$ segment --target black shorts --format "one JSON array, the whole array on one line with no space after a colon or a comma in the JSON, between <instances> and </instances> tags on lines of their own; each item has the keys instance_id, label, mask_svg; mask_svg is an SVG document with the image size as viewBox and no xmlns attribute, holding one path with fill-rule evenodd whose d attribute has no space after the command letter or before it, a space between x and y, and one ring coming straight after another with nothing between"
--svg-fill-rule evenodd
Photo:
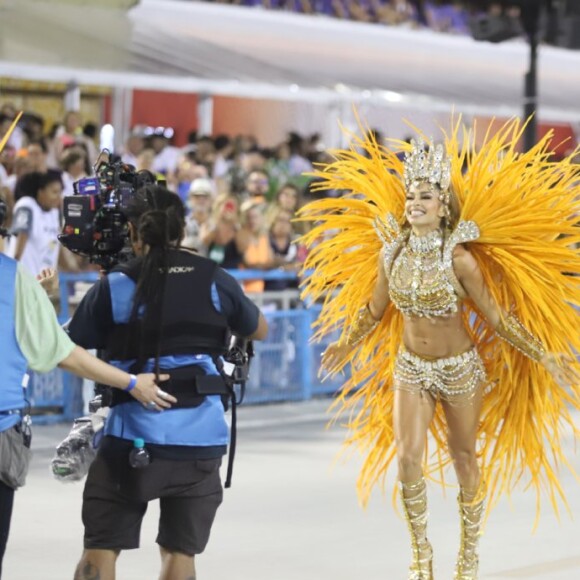
<instances>
[{"instance_id":1,"label":"black shorts","mask_svg":"<svg viewBox=\"0 0 580 580\"><path fill-rule=\"evenodd\" d=\"M128 457L132 443L116 439L116 445L103 445L90 468L85 485L83 496L82 518L85 529L84 544L85 549L99 549L122 550L138 548L141 525L149 500L160 499L160 520L156 542L165 549L193 556L202 552L207 544L216 512L223 499L223 491L219 470L221 459L174 460L154 458L148 466L136 470L129 465Z\"/></svg>"}]
</instances>

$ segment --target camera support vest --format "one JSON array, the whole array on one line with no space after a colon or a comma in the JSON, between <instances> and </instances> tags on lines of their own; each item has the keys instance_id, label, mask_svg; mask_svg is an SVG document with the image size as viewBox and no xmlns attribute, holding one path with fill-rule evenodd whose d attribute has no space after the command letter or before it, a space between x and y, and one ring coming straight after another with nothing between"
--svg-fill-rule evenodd
<instances>
[{"instance_id":1,"label":"camera support vest","mask_svg":"<svg viewBox=\"0 0 580 580\"><path fill-rule=\"evenodd\" d=\"M226 317L219 312L219 296L213 281L216 266L210 261L187 251L171 252L163 304L162 335L160 347L160 367L168 370L183 389L188 387L195 398L198 394L195 388L198 377L210 381L221 379L211 356L226 351L228 330ZM129 440L141 437L150 444L205 447L224 447L231 441L221 397L210 392L199 398L199 404L175 405L169 410L161 413L150 411L126 393L114 389L115 396L125 396L126 403L112 406L105 425L104 434ZM132 329L130 321L136 284L141 266L141 260L134 260L108 274L112 314L116 326L104 352L110 363L131 373L139 349L131 335L139 329ZM144 342L147 353L152 355L142 371L152 373L157 344ZM185 394L175 394L180 401L186 399ZM203 330L210 338L199 334Z\"/></svg>"}]
</instances>

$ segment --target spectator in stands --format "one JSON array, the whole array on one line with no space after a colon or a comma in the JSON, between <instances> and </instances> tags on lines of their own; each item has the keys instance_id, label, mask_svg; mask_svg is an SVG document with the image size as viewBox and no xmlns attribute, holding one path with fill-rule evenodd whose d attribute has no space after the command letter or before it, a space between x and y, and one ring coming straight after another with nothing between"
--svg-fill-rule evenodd
<instances>
[{"instance_id":1,"label":"spectator in stands","mask_svg":"<svg viewBox=\"0 0 580 580\"><path fill-rule=\"evenodd\" d=\"M295 185L290 183L287 183L281 187L276 194L275 199L275 204L287 211L294 215L300 206L301 201L299 188Z\"/></svg>"},{"instance_id":2,"label":"spectator in stands","mask_svg":"<svg viewBox=\"0 0 580 580\"><path fill-rule=\"evenodd\" d=\"M266 195L269 189L269 176L266 170L258 169L250 172L247 177L245 183L245 197L253 201L260 203L266 203Z\"/></svg>"},{"instance_id":3,"label":"spectator in stands","mask_svg":"<svg viewBox=\"0 0 580 580\"><path fill-rule=\"evenodd\" d=\"M145 170L154 173L155 152L151 147L144 147L140 152L137 157L136 166L137 171Z\"/></svg>"},{"instance_id":4,"label":"spectator in stands","mask_svg":"<svg viewBox=\"0 0 580 580\"><path fill-rule=\"evenodd\" d=\"M143 126L134 126L131 132L125 143L121 157L123 162L137 167L138 163L138 157L145 147L144 130Z\"/></svg>"},{"instance_id":5,"label":"spectator in stands","mask_svg":"<svg viewBox=\"0 0 580 580\"><path fill-rule=\"evenodd\" d=\"M43 117L30 111L24 113L22 117L23 125L23 129L26 135L27 143L36 142L44 139L44 127L45 123Z\"/></svg>"},{"instance_id":6,"label":"spectator in stands","mask_svg":"<svg viewBox=\"0 0 580 580\"><path fill-rule=\"evenodd\" d=\"M63 188L63 196L74 195L74 188L73 184L80 179L87 176L86 169L86 159L84 154L75 147L64 151L61 161L61 167L63 170L62 178Z\"/></svg>"},{"instance_id":7,"label":"spectator in stands","mask_svg":"<svg viewBox=\"0 0 580 580\"><path fill-rule=\"evenodd\" d=\"M208 257L225 269L238 269L242 265L244 253L248 243L247 237L241 229L238 201L236 197L230 196L223 196L215 201L212 223L202 238L202 242L208 249Z\"/></svg>"},{"instance_id":8,"label":"spectator in stands","mask_svg":"<svg viewBox=\"0 0 580 580\"><path fill-rule=\"evenodd\" d=\"M305 156L304 149L304 139L296 133L290 133L288 143L290 149L289 170L289 176L300 176L307 172L311 172L313 168L310 162Z\"/></svg>"},{"instance_id":9,"label":"spectator in stands","mask_svg":"<svg viewBox=\"0 0 580 580\"><path fill-rule=\"evenodd\" d=\"M173 128L157 127L153 132L150 138L150 145L155 153L155 158L153 162L153 171L160 174L168 175L172 173L176 170L180 155L180 150L171 145L169 141L173 134Z\"/></svg>"},{"instance_id":10,"label":"spectator in stands","mask_svg":"<svg viewBox=\"0 0 580 580\"><path fill-rule=\"evenodd\" d=\"M216 152L213 139L208 136L200 136L195 143L195 161L201 165L213 167L215 160Z\"/></svg>"},{"instance_id":11,"label":"spectator in stands","mask_svg":"<svg viewBox=\"0 0 580 580\"><path fill-rule=\"evenodd\" d=\"M27 147L27 157L31 171L43 173L47 172L49 168L47 163L48 155L48 150L44 141L42 139L30 142Z\"/></svg>"},{"instance_id":12,"label":"spectator in stands","mask_svg":"<svg viewBox=\"0 0 580 580\"><path fill-rule=\"evenodd\" d=\"M292 222L292 213L279 206L273 209L269 216L269 239L271 251L274 258L277 262L279 267L284 270L297 272L305 258L304 251L304 247L300 247L295 241ZM297 280L271 280L265 282L264 290L281 290L289 288L297 288L298 284Z\"/></svg>"},{"instance_id":13,"label":"spectator in stands","mask_svg":"<svg viewBox=\"0 0 580 580\"><path fill-rule=\"evenodd\" d=\"M53 269L57 267L60 247L57 240L57 236L60 232L60 212L62 192L62 183L59 176L49 173L42 173L33 172L23 176L18 183L22 196L16 201L11 231L14 235L9 241L8 255L21 263L32 274L36 276L46 269Z\"/></svg>"},{"instance_id":14,"label":"spectator in stands","mask_svg":"<svg viewBox=\"0 0 580 580\"><path fill-rule=\"evenodd\" d=\"M213 178L218 179L225 178L228 174L232 166L233 162L234 145L231 139L226 135L219 135L214 139L215 157L213 169Z\"/></svg>"},{"instance_id":15,"label":"spectator in stands","mask_svg":"<svg viewBox=\"0 0 580 580\"><path fill-rule=\"evenodd\" d=\"M369 23L374 21L374 14L371 6L369 0L351 0L348 4L349 11L350 15L350 19L355 21Z\"/></svg>"},{"instance_id":16,"label":"spectator in stands","mask_svg":"<svg viewBox=\"0 0 580 580\"><path fill-rule=\"evenodd\" d=\"M6 180L6 187L10 193L7 202L10 208L13 206L15 189L18 181L22 176L32 171L30 162L26 154L22 155L18 155L13 166L13 172Z\"/></svg>"},{"instance_id":17,"label":"spectator in stands","mask_svg":"<svg viewBox=\"0 0 580 580\"><path fill-rule=\"evenodd\" d=\"M186 218L185 231L185 237L182 243L182 246L195 249L200 255L207 256L208 249L203 243L203 239L207 230L210 226L210 220L213 198L213 184L208 178L199 178L192 181L187 202L189 213Z\"/></svg>"},{"instance_id":18,"label":"spectator in stands","mask_svg":"<svg viewBox=\"0 0 580 580\"><path fill-rule=\"evenodd\" d=\"M17 115L17 109L10 103L5 103L0 110L0 141L8 130ZM8 140L7 145L11 147L16 151L20 150L24 146L25 140L25 135L20 126L17 125Z\"/></svg>"},{"instance_id":19,"label":"spectator in stands","mask_svg":"<svg viewBox=\"0 0 580 580\"><path fill-rule=\"evenodd\" d=\"M11 169L9 165L15 157L16 153L19 149L12 144L12 139L14 135L14 131L12 131L4 148L0 155L0 161L5 167L5 168L9 174ZM1 142L9 130L15 119L0 114L0 142Z\"/></svg>"},{"instance_id":20,"label":"spectator in stands","mask_svg":"<svg viewBox=\"0 0 580 580\"><path fill-rule=\"evenodd\" d=\"M91 175L93 170L93 166L89 160L90 158L89 150L85 142L78 142L77 143L67 146L64 149L61 157L59 160L59 166L61 165L63 157L71 151L75 151L79 153L82 157L84 166L84 172L86 176Z\"/></svg>"},{"instance_id":21,"label":"spectator in stands","mask_svg":"<svg viewBox=\"0 0 580 580\"><path fill-rule=\"evenodd\" d=\"M85 137L83 133L80 113L77 111L67 111L64 117L63 124L57 131L54 141L54 153L57 160L61 159L64 149L73 145L78 144L82 145L86 148L89 163L92 164L96 160L98 153L95 144Z\"/></svg>"},{"instance_id":22,"label":"spectator in stands","mask_svg":"<svg viewBox=\"0 0 580 580\"><path fill-rule=\"evenodd\" d=\"M175 186L174 188L184 203L185 204L191 189L192 182L198 179L208 179L208 171L206 167L196 162L194 153L190 152L186 156L181 158L178 164L176 172L173 178L175 182Z\"/></svg>"},{"instance_id":23,"label":"spectator in stands","mask_svg":"<svg viewBox=\"0 0 580 580\"><path fill-rule=\"evenodd\" d=\"M440 0L425 0L423 3L428 26L433 30L440 32L462 34L469 34L468 15L466 8L459 2L447 2Z\"/></svg>"},{"instance_id":24,"label":"spectator in stands","mask_svg":"<svg viewBox=\"0 0 580 580\"><path fill-rule=\"evenodd\" d=\"M82 129L83 135L89 140L97 147L99 142L98 128L96 124L92 122L86 122Z\"/></svg>"},{"instance_id":25,"label":"spectator in stands","mask_svg":"<svg viewBox=\"0 0 580 580\"><path fill-rule=\"evenodd\" d=\"M254 198L250 198L243 203L241 207L241 215L242 231L245 236L246 246L243 256L243 262L244 266L250 269L268 270L283 264L284 260L275 256L270 245L270 241L265 222L265 204ZM262 292L264 289L264 280L248 280L243 283L244 289L248 292Z\"/></svg>"},{"instance_id":26,"label":"spectator in stands","mask_svg":"<svg viewBox=\"0 0 580 580\"><path fill-rule=\"evenodd\" d=\"M377 22L384 24L398 26L405 25L414 26L418 25L417 13L412 3L407 0L370 0L371 5Z\"/></svg>"},{"instance_id":27,"label":"spectator in stands","mask_svg":"<svg viewBox=\"0 0 580 580\"><path fill-rule=\"evenodd\" d=\"M276 191L290 179L290 149L288 144L285 140L277 146L268 160L265 167L268 172L270 180L270 186Z\"/></svg>"}]
</instances>

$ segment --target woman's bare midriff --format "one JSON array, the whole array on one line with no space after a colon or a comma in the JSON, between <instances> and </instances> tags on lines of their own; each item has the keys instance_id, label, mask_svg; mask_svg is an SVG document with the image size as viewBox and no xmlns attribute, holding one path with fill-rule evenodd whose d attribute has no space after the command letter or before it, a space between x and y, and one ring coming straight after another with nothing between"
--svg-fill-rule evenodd
<instances>
[{"instance_id":1,"label":"woman's bare midriff","mask_svg":"<svg viewBox=\"0 0 580 580\"><path fill-rule=\"evenodd\" d=\"M404 346L410 351L420 356L442 358L450 357L469 350L473 344L465 328L460 312L456 314L448 317L429 318L405 316L403 339Z\"/></svg>"}]
</instances>

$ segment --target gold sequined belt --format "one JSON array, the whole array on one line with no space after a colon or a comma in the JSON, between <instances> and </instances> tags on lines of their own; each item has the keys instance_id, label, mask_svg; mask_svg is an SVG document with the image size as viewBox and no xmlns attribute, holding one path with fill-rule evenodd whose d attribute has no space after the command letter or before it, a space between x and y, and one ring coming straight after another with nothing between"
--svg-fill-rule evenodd
<instances>
[{"instance_id":1,"label":"gold sequined belt","mask_svg":"<svg viewBox=\"0 0 580 580\"><path fill-rule=\"evenodd\" d=\"M448 401L467 400L474 395L478 387L487 380L483 363L475 347L465 352L451 357L432 359L420 356L401 348L397 356L394 372L394 388L417 393L429 393L436 397L440 397Z\"/></svg>"}]
</instances>

